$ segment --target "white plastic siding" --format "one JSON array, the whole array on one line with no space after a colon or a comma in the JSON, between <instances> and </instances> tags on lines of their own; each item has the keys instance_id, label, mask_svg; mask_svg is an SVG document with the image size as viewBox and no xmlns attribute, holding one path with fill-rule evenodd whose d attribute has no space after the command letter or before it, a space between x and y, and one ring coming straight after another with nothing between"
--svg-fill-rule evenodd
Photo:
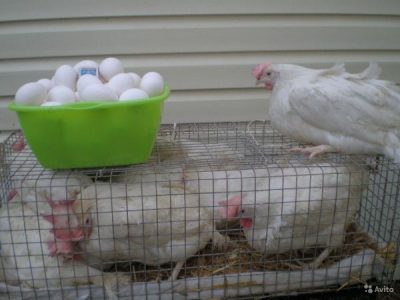
<instances>
[{"instance_id":1,"label":"white plastic siding","mask_svg":"<svg viewBox=\"0 0 400 300\"><path fill-rule=\"evenodd\" d=\"M26 1L0 0L0 130L18 128L18 123L14 113L8 111L7 105L21 84L47 77L51 77L56 67L62 64L73 64L83 59L93 59L99 61L108 56L115 56L122 60L127 69L142 74L153 69L164 75L172 90L171 98L165 104L163 122L210 121L265 119L268 106L268 92L255 87L250 71L255 64L268 60L277 62L296 63L314 67L324 67L336 62L347 62L351 71L357 71L366 66L368 61L378 61L384 69L383 78L400 82L400 0L338 0L334 1L316 0L202 0L138 1L132 0L116 1L96 0L86 1L34 0Z\"/></svg>"}]
</instances>

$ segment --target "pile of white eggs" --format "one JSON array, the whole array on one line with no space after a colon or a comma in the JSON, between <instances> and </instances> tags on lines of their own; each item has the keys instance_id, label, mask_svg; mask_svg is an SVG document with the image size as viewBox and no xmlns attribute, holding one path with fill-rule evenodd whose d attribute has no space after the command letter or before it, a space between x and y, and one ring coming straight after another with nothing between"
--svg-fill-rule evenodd
<instances>
[{"instance_id":1,"label":"pile of white eggs","mask_svg":"<svg viewBox=\"0 0 400 300\"><path fill-rule=\"evenodd\" d=\"M76 102L99 101L123 101L143 99L160 95L164 90L164 79L158 72L148 72L141 77L135 73L125 73L121 61L116 58L110 57L105 59L99 64L91 60L85 60L80 62L73 66L67 65L63 65L57 68L52 79L41 79L37 81L24 84L17 91L15 97L16 104L23 105L30 105L53 106Z\"/></svg>"}]
</instances>

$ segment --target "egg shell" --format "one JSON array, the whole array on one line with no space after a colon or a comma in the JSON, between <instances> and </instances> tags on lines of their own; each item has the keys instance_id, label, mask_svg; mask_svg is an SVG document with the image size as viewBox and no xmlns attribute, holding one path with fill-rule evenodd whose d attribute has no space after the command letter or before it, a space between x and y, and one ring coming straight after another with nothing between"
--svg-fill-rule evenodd
<instances>
[{"instance_id":1,"label":"egg shell","mask_svg":"<svg viewBox=\"0 0 400 300\"><path fill-rule=\"evenodd\" d=\"M128 74L133 78L134 82L134 83L133 87L135 88L139 88L140 84L141 78L137 73L129 72L130 73L126 73Z\"/></svg>"},{"instance_id":2,"label":"egg shell","mask_svg":"<svg viewBox=\"0 0 400 300\"><path fill-rule=\"evenodd\" d=\"M97 77L92 75L86 74L84 75L82 75L78 80L76 86L77 92L80 93L87 87L94 84L102 84L101 80Z\"/></svg>"},{"instance_id":3,"label":"egg shell","mask_svg":"<svg viewBox=\"0 0 400 300\"><path fill-rule=\"evenodd\" d=\"M84 102L85 101L114 101L118 100L118 98L114 91L110 88L105 85L91 85L84 89L82 93L80 93L80 101Z\"/></svg>"},{"instance_id":4,"label":"egg shell","mask_svg":"<svg viewBox=\"0 0 400 300\"><path fill-rule=\"evenodd\" d=\"M159 96L157 95L163 94L162 93L164 89L164 80L162 76L159 73L155 72L147 72L142 78L140 84L140 88L146 92L150 97Z\"/></svg>"},{"instance_id":5,"label":"egg shell","mask_svg":"<svg viewBox=\"0 0 400 300\"><path fill-rule=\"evenodd\" d=\"M120 95L125 91L129 89L134 87L134 80L132 76L128 74L124 73L119 73L110 79L110 80L106 85L112 89L113 89L115 93L119 96Z\"/></svg>"},{"instance_id":6,"label":"egg shell","mask_svg":"<svg viewBox=\"0 0 400 300\"><path fill-rule=\"evenodd\" d=\"M40 84L45 88L46 92L46 93L53 87L53 83L52 80L45 78L41 79L36 82Z\"/></svg>"},{"instance_id":7,"label":"egg shell","mask_svg":"<svg viewBox=\"0 0 400 300\"><path fill-rule=\"evenodd\" d=\"M39 83L35 82L31 82L23 85L18 89L15 96L15 100L16 104L23 105L39 105L43 103L47 98L47 95L45 87Z\"/></svg>"},{"instance_id":8,"label":"egg shell","mask_svg":"<svg viewBox=\"0 0 400 300\"><path fill-rule=\"evenodd\" d=\"M134 100L145 99L149 98L148 94L144 91L140 89L136 88L132 88L127 90L123 93L121 95L119 98L120 101L125 101Z\"/></svg>"},{"instance_id":9,"label":"egg shell","mask_svg":"<svg viewBox=\"0 0 400 300\"><path fill-rule=\"evenodd\" d=\"M52 101L46 101L48 102L44 102L44 103L40 105L46 107L55 106L59 106L63 104L58 102Z\"/></svg>"},{"instance_id":10,"label":"egg shell","mask_svg":"<svg viewBox=\"0 0 400 300\"><path fill-rule=\"evenodd\" d=\"M73 91L69 88L65 86L60 85L52 88L50 90L48 94L48 100L53 102L57 102L62 104L71 103L75 102L76 98L75 96L75 92Z\"/></svg>"},{"instance_id":11,"label":"egg shell","mask_svg":"<svg viewBox=\"0 0 400 300\"><path fill-rule=\"evenodd\" d=\"M83 60L74 65L74 67L73 67L78 75L79 75L80 71L80 69L85 68L98 68L98 63L92 60Z\"/></svg>"},{"instance_id":12,"label":"egg shell","mask_svg":"<svg viewBox=\"0 0 400 300\"><path fill-rule=\"evenodd\" d=\"M77 75L77 73L73 67L69 65L63 65L58 68L57 69L53 77L53 82L55 87L56 86L61 85L66 86L72 90L75 91L76 87Z\"/></svg>"},{"instance_id":13,"label":"egg shell","mask_svg":"<svg viewBox=\"0 0 400 300\"><path fill-rule=\"evenodd\" d=\"M116 58L112 57L110 57L105 59L100 63L99 68L100 75L107 81L108 81L117 74L125 72L122 64L121 61Z\"/></svg>"}]
</instances>

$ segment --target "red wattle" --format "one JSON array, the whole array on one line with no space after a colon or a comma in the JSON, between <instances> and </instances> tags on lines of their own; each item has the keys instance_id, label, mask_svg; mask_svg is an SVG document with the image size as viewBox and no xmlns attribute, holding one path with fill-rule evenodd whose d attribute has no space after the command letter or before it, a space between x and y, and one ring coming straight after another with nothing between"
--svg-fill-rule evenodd
<instances>
[{"instance_id":1,"label":"red wattle","mask_svg":"<svg viewBox=\"0 0 400 300\"><path fill-rule=\"evenodd\" d=\"M270 90L269 91L273 90L273 84L269 83L266 83L265 86L266 90Z\"/></svg>"},{"instance_id":2,"label":"red wattle","mask_svg":"<svg viewBox=\"0 0 400 300\"><path fill-rule=\"evenodd\" d=\"M240 224L243 229L249 229L253 226L252 223L252 219L250 218L241 218L240 220Z\"/></svg>"}]
</instances>

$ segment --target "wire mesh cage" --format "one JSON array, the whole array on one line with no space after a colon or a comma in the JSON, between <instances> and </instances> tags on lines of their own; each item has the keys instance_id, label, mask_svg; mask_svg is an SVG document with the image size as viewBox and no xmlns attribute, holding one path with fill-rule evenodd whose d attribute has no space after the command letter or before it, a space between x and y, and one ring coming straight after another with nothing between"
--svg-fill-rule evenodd
<instances>
[{"instance_id":1,"label":"wire mesh cage","mask_svg":"<svg viewBox=\"0 0 400 300\"><path fill-rule=\"evenodd\" d=\"M399 255L400 221L399 197L400 166L380 156L356 156L335 153L311 160L288 150L300 144L273 130L267 121L254 122L173 124L162 126L150 161L146 164L122 167L56 171L43 169L24 142L20 132L15 132L2 146L0 172L1 181L0 238L0 294L2 299L49 298L72 299L99 298L194 299L288 295L349 288L358 289L362 293L369 292L373 285L386 289L386 293L395 293L393 286L399 272L396 265Z\"/></svg>"}]
</instances>

